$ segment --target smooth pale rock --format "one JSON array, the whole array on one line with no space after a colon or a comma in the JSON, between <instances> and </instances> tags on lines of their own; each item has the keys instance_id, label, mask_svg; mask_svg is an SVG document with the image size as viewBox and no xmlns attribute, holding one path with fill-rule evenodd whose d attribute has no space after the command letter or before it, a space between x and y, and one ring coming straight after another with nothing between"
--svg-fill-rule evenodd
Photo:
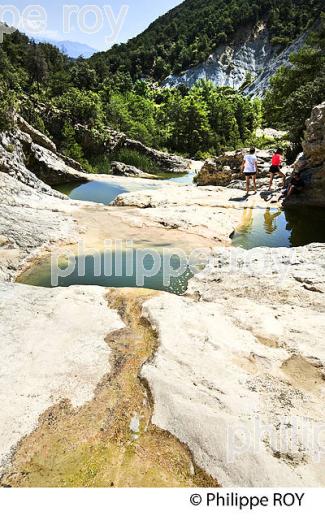
<instances>
[{"instance_id":1,"label":"smooth pale rock","mask_svg":"<svg viewBox=\"0 0 325 520\"><path fill-rule=\"evenodd\" d=\"M270 207L270 204L262 198L260 193L256 194L251 194L248 198L244 197L246 193L242 190L215 186L200 187L172 184L157 190L141 190L136 192L120 194L114 201L114 206L131 206L145 209L146 208L183 207L185 210L187 206L195 206L197 210L201 207L240 209L247 208L261 208Z\"/></svg>"},{"instance_id":2,"label":"smooth pale rock","mask_svg":"<svg viewBox=\"0 0 325 520\"><path fill-rule=\"evenodd\" d=\"M76 224L71 214L78 209L78 204L67 200L63 200L52 191L43 193L42 188L36 183L34 188L18 181L17 179L7 174L0 172L0 233L3 243L0 256L0 281L9 280L14 277L20 263L28 258L29 254L35 254L37 249L46 247L55 242L77 240Z\"/></svg>"},{"instance_id":3,"label":"smooth pale rock","mask_svg":"<svg viewBox=\"0 0 325 520\"><path fill-rule=\"evenodd\" d=\"M136 208L124 215L123 219L133 225L142 226L159 225L167 228L184 230L207 238L211 238L226 245L231 243L230 237L242 220L242 210L246 208L257 208L280 207L279 193L275 200L262 198L260 193L245 199L243 190L220 187L211 187L179 186L174 184L158 190L151 190L122 194L115 199L114 206L127 206Z\"/></svg>"},{"instance_id":4,"label":"smooth pale rock","mask_svg":"<svg viewBox=\"0 0 325 520\"><path fill-rule=\"evenodd\" d=\"M158 333L159 347L153 360L143 366L142 373L150 387L154 401L153 423L176 436L190 448L197 463L226 486L324 486L325 439L323 435L325 415L323 403L325 358L325 326L323 317L325 308L325 273L324 262L325 246L310 246L290 251L280 250L272 261L272 251L267 249L252 252L224 249L216 250L208 268L192 280L187 297L182 298L166 294L147 301L142 311Z\"/></svg>"},{"instance_id":5,"label":"smooth pale rock","mask_svg":"<svg viewBox=\"0 0 325 520\"><path fill-rule=\"evenodd\" d=\"M74 407L79 406L93 398L96 387L102 378L110 369L109 359L110 351L105 339L109 333L125 327L116 311L108 309L105 299L105 290L97 287L80 287L53 289L46 289L13 284L0 284L0 329L1 343L0 392L3 397L0 413L0 471L8 461L11 451L22 438L32 432L37 426L39 416L51 406L65 399L69 399Z\"/></svg>"}]
</instances>

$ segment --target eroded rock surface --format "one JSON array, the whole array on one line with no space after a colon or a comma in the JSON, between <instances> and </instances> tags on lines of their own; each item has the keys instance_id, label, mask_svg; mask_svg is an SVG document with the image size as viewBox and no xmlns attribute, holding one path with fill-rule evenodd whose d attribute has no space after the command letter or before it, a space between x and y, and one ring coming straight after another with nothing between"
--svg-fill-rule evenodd
<instances>
[{"instance_id":1,"label":"eroded rock surface","mask_svg":"<svg viewBox=\"0 0 325 520\"><path fill-rule=\"evenodd\" d=\"M303 195L289 201L297 204L305 203L310 205L325 206L325 115L325 102L313 108L310 119L307 120L306 127L305 138L303 142L303 154L300 155L295 165L295 170L300 171L307 187Z\"/></svg>"},{"instance_id":2,"label":"eroded rock surface","mask_svg":"<svg viewBox=\"0 0 325 520\"><path fill-rule=\"evenodd\" d=\"M104 298L105 290L97 287L85 288L44 289L14 284L0 284L0 307L1 362L0 392L2 396L6 396L0 411L0 469L3 470L16 443L36 428L39 417L50 407L65 399L70 400L74 407L80 406L93 398L95 389L103 376L110 371L110 350L105 340L108 333L121 329L124 325L116 312L108 309Z\"/></svg>"},{"instance_id":3,"label":"eroded rock surface","mask_svg":"<svg viewBox=\"0 0 325 520\"><path fill-rule=\"evenodd\" d=\"M260 208L279 207L281 203L277 199L273 201L261 197L260 193L251 196L247 199L243 190L211 186L207 187L183 186L171 185L158 190L147 190L123 194L117 197L114 203L117 206L128 206L134 208L122 217L129 222L140 227L154 225L174 229L178 229L216 240L218 242L228 246L231 242L230 237L243 218L241 210L248 208Z\"/></svg>"},{"instance_id":4,"label":"eroded rock surface","mask_svg":"<svg viewBox=\"0 0 325 520\"><path fill-rule=\"evenodd\" d=\"M36 178L32 178L28 175L29 184L36 183L34 188L19 181L8 174L0 172L0 235L2 239L0 243L0 280L9 280L14 277L20 264L39 249L61 241L72 241L77 239L76 226L72 214L77 210L78 205L63 199L50 189L43 192L43 183Z\"/></svg>"},{"instance_id":5,"label":"eroded rock surface","mask_svg":"<svg viewBox=\"0 0 325 520\"><path fill-rule=\"evenodd\" d=\"M234 41L228 44L219 45L211 56L203 63L190 69L179 75L172 75L165 79L164 85L171 87L183 84L191 87L200 79L210 80L218 86L229 86L233 88L238 88L244 85L249 73L254 77L252 83L246 86L244 93L253 96L263 96L270 84L271 79L281 65L289 66L289 55L299 50L306 40L307 34L303 34L279 54L279 47L271 45L269 33L264 23L260 23L254 28L248 27L246 31L241 30L234 36Z\"/></svg>"},{"instance_id":6,"label":"eroded rock surface","mask_svg":"<svg viewBox=\"0 0 325 520\"><path fill-rule=\"evenodd\" d=\"M193 279L185 297L126 290L106 291L98 288L44 289L5 283L0 286L0 329L2 356L2 394L6 396L1 418L0 455L4 472L3 485L22 486L156 485L161 486L230 485L234 486L325 485L323 468L324 446L319 460L319 430L324 424L323 390L325 367L324 341L325 245L314 245L298 249L260 249L248 251L220 247L213 251L208 267ZM118 197L114 208L69 201L41 181L26 165L26 150L41 151L42 157L60 160L55 151L32 141L30 134L19 131L16 150L11 147L17 135L2 135L0 154L0 281L12 280L22 263L42 249L84 238L87 246L99 250L105 239L129 237L147 246L154 236L168 245L174 240L199 245L198 237L207 237L209 245L230 244L229 236L240 221L243 208L265 208L271 205L257 194L244 200L241 189L167 185L162 189L129 193ZM139 372L148 382L152 396L139 377ZM140 179L124 179L128 183L139 186Z\"/></svg>"},{"instance_id":7,"label":"eroded rock surface","mask_svg":"<svg viewBox=\"0 0 325 520\"><path fill-rule=\"evenodd\" d=\"M178 437L190 447L196 462L224 486L324 486L324 439L321 435L324 423L323 391L325 368L325 329L323 317L325 306L325 275L324 262L325 246L309 246L295 250L276 250L262 249L249 252L226 249L216 249L209 266L191 282L187 297L180 298L165 294L147 301L144 307L144 315L156 330L159 338L159 347L155 358L143 367L142 374L148 382L154 398L154 423Z\"/></svg>"},{"instance_id":8,"label":"eroded rock surface","mask_svg":"<svg viewBox=\"0 0 325 520\"><path fill-rule=\"evenodd\" d=\"M79 181L87 180L87 176L80 165L71 159L65 157L61 154L57 153L55 144L47 137L27 123L22 117L16 115L16 126L14 130L0 134L0 172L4 172L14 177L21 182L30 186L40 191L54 195L50 187L66 182Z\"/></svg>"}]
</instances>

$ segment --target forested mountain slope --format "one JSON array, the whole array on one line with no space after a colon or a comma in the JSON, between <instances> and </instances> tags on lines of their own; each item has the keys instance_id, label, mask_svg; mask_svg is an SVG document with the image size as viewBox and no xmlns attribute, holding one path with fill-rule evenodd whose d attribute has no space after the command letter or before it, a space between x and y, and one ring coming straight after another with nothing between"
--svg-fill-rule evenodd
<instances>
[{"instance_id":1,"label":"forested mountain slope","mask_svg":"<svg viewBox=\"0 0 325 520\"><path fill-rule=\"evenodd\" d=\"M105 144L109 138L109 129L120 131L150 147L198 158L220 154L225 150L256 144L254 136L256 128L264 123L290 131L290 136L299 150L305 122L313 106L324 100L324 62L323 25L319 21L323 0L256 0L250 3L246 0L186 0L185 2L153 23L145 32L125 45L116 46L106 53L98 53L90 59L71 60L50 44L37 44L17 31L5 37L0 49L0 130L10 129L14 111L18 111L31 124L54 140L60 152L78 161L89 171L102 172L109 171L112 159L124 162L150 172L153 166L139 156L121 153L113 157L107 157ZM232 78L237 75L240 81L222 89L210 82L202 81L189 88L183 85L170 88L156 82L165 77L168 72L177 71L200 62L221 42L231 42L252 32L264 34L266 28L268 41L279 51L302 34L309 33L305 46L291 60L291 70L281 69L272 82L271 92L267 94L263 112L260 100L253 100L244 95L252 78L244 78L237 62L233 60ZM261 52L266 51L262 41Z\"/></svg>"},{"instance_id":2,"label":"forested mountain slope","mask_svg":"<svg viewBox=\"0 0 325 520\"><path fill-rule=\"evenodd\" d=\"M117 45L107 52L95 54L91 59L92 64L102 76L118 72L129 73L133 79L148 77L160 81L170 74L180 72L204 62L213 51L221 44L230 44L239 30L252 29L257 23L266 22L270 44L281 50L287 46L312 25L319 16L324 4L324 0L185 0L184 2L151 24L147 30L126 44Z\"/></svg>"}]
</instances>

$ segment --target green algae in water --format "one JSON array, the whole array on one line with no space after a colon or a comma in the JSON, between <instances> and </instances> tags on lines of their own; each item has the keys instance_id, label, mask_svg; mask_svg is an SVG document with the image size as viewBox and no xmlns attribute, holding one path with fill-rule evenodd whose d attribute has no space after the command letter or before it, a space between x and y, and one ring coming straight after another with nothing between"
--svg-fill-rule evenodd
<instances>
[{"instance_id":1,"label":"green algae in water","mask_svg":"<svg viewBox=\"0 0 325 520\"><path fill-rule=\"evenodd\" d=\"M171 253L167 255L151 250L130 250L127 254L125 250L117 252L102 253L95 256L85 256L73 257L71 265L65 276L55 275L55 271L51 267L51 258L47 259L41 263L36 264L19 277L17 281L28 285L47 287L67 287L75 285L87 285L120 288L143 288L161 291L165 291L180 295L184 294L193 275L204 267L201 263L191 267L187 264L187 260ZM68 266L68 259L59 258L58 265L61 270L66 270ZM160 262L153 265L153 254L155 259ZM154 270L152 277L145 275ZM147 251L148 255L144 256Z\"/></svg>"},{"instance_id":2,"label":"green algae in water","mask_svg":"<svg viewBox=\"0 0 325 520\"><path fill-rule=\"evenodd\" d=\"M297 208L284 210L272 209L265 210L251 209L245 209L243 212L242 224L238 227L234 235L232 243L233 247L240 247L246 249L250 249L258 247L268 247L272 248L281 247L287 247L287 248L304 246L313 243L325 243L325 209L321 208L315 208L301 207Z\"/></svg>"}]
</instances>

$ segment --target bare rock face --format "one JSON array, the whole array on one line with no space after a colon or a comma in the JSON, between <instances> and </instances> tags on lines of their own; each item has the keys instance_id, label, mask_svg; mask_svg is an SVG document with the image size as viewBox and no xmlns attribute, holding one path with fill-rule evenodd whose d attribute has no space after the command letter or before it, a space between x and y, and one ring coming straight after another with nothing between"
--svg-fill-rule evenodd
<instances>
[{"instance_id":1,"label":"bare rock face","mask_svg":"<svg viewBox=\"0 0 325 520\"><path fill-rule=\"evenodd\" d=\"M70 201L64 200L49 188L49 191L43 189L43 184L35 176L35 186L33 186L34 178L30 178L30 172L28 172L29 184L23 183L9 174L0 172L0 281L8 281L15 277L20 264L38 249L46 247L53 242L72 240L76 237L76 227L72 217L66 211L70 205Z\"/></svg>"},{"instance_id":2,"label":"bare rock face","mask_svg":"<svg viewBox=\"0 0 325 520\"><path fill-rule=\"evenodd\" d=\"M305 139L303 143L304 154L309 163L309 165L315 167L324 166L325 160L325 102L313 108L310 120L309 118L306 123Z\"/></svg>"},{"instance_id":3,"label":"bare rock face","mask_svg":"<svg viewBox=\"0 0 325 520\"><path fill-rule=\"evenodd\" d=\"M19 116L17 116L17 126L13 131L0 134L0 172L4 172L15 178L19 181L41 192L50 194L54 196L60 197L60 193L52 191L50 187L66 182L87 180L81 166L77 163L57 153L55 144L47 137L30 125Z\"/></svg>"},{"instance_id":4,"label":"bare rock face","mask_svg":"<svg viewBox=\"0 0 325 520\"><path fill-rule=\"evenodd\" d=\"M297 159L293 169L301 172L302 176L306 183L306 189L303 194L290 199L290 204L305 204L317 206L325 206L325 102L313 108L311 116L306 122L306 127L305 138L303 142L303 153Z\"/></svg>"},{"instance_id":5,"label":"bare rock face","mask_svg":"<svg viewBox=\"0 0 325 520\"><path fill-rule=\"evenodd\" d=\"M190 448L196 462L224 486L324 486L324 440L321 434L325 417L323 398L325 363L324 343L325 331L323 315L325 308L325 295L324 245L315 245L302 248L273 250L264 248L247 251L232 249L216 249L207 268L191 281L187 297L180 297L165 294L147 301L144 307L144 315L158 333L159 347L154 358L142 368L142 375L149 384L154 400L154 424L176 436Z\"/></svg>"},{"instance_id":6,"label":"bare rock face","mask_svg":"<svg viewBox=\"0 0 325 520\"><path fill-rule=\"evenodd\" d=\"M24 133L29 135L34 143L39 145L55 153L56 151L56 145L46 136L26 122L21 116L17 115L16 120L18 127Z\"/></svg>"},{"instance_id":7,"label":"bare rock face","mask_svg":"<svg viewBox=\"0 0 325 520\"><path fill-rule=\"evenodd\" d=\"M242 30L236 34L232 43L219 45L205 62L187 70L179 75L175 74L166 78L163 85L171 87L184 84L191 88L199 79L211 80L216 86L229 86L233 88L238 88L244 85L248 74L252 75L254 81L244 89L244 93L253 96L262 96L269 87L271 78L281 66L290 64L289 58L292 53L297 51L303 46L308 33L303 34L279 54L279 48L271 45L268 29L263 22L254 27L248 27L246 31Z\"/></svg>"}]
</instances>

